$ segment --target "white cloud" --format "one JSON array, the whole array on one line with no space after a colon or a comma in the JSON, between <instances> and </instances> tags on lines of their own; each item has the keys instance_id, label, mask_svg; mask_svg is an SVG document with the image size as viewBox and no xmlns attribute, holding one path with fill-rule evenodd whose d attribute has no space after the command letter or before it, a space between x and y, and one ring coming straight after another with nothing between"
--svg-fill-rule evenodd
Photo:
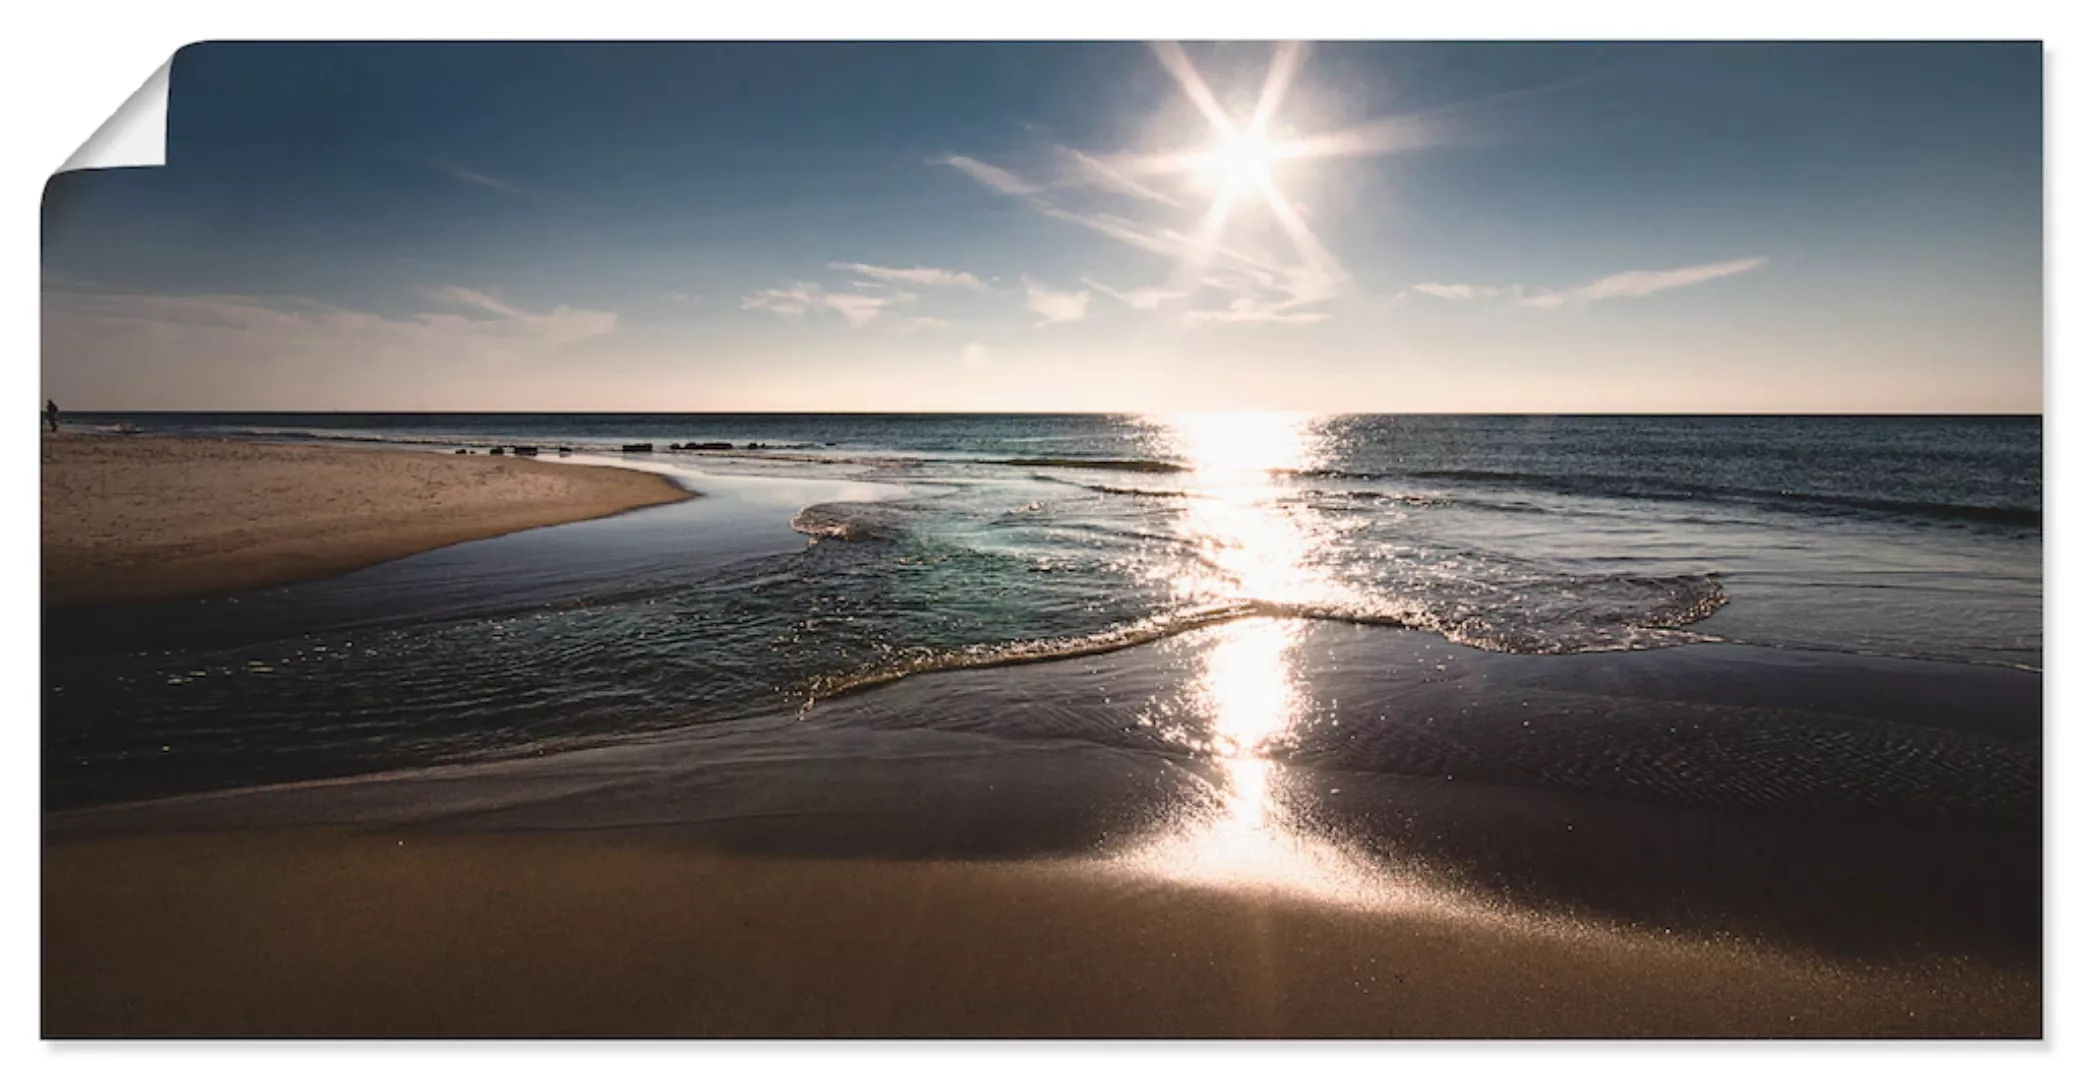
<instances>
[{"instance_id":1,"label":"white cloud","mask_svg":"<svg viewBox=\"0 0 2083 1080\"><path fill-rule=\"evenodd\" d=\"M962 361L966 367L973 369L982 369L990 365L990 352L985 346L977 342L969 342L962 351Z\"/></svg>"},{"instance_id":2,"label":"white cloud","mask_svg":"<svg viewBox=\"0 0 2083 1080\"><path fill-rule=\"evenodd\" d=\"M837 312L852 328L867 326L890 307L916 300L916 295L901 292L875 295L828 291L815 283L798 282L789 287L758 290L742 298L741 307L746 310L767 310L786 317L797 318L821 308Z\"/></svg>"},{"instance_id":3,"label":"white cloud","mask_svg":"<svg viewBox=\"0 0 2083 1080\"><path fill-rule=\"evenodd\" d=\"M1051 291L1041 282L1022 274L1022 282L1026 289L1028 309L1043 317L1038 326L1082 320L1086 316L1092 294L1085 292L1068 293Z\"/></svg>"},{"instance_id":4,"label":"white cloud","mask_svg":"<svg viewBox=\"0 0 2083 1080\"><path fill-rule=\"evenodd\" d=\"M839 313L849 325L856 328L864 326L873 321L886 308L901 300L890 297L874 297L848 293L826 293L820 303Z\"/></svg>"},{"instance_id":5,"label":"white cloud","mask_svg":"<svg viewBox=\"0 0 2083 1080\"><path fill-rule=\"evenodd\" d=\"M742 298L740 307L745 310L765 309L784 316L799 317L806 314L811 307L819 303L822 292L821 287L807 283L798 283L787 289L772 288L759 290Z\"/></svg>"},{"instance_id":6,"label":"white cloud","mask_svg":"<svg viewBox=\"0 0 2083 1080\"><path fill-rule=\"evenodd\" d=\"M972 158L960 155L951 155L935 159L930 163L947 165L958 169L988 187L1006 195L1023 195L1035 193L1041 189L1008 171Z\"/></svg>"},{"instance_id":7,"label":"white cloud","mask_svg":"<svg viewBox=\"0 0 2083 1080\"><path fill-rule=\"evenodd\" d=\"M1397 295L1396 300L1416 295L1451 301L1508 299L1521 306L1550 309L1605 299L1637 299L1670 289L1684 287L1755 270L1769 263L1766 257L1752 257L1676 269L1627 271L1603 277L1584 285L1567 288L1533 288L1520 284L1498 286L1428 282L1414 285Z\"/></svg>"},{"instance_id":8,"label":"white cloud","mask_svg":"<svg viewBox=\"0 0 2083 1080\"><path fill-rule=\"evenodd\" d=\"M929 287L958 287L979 290L989 289L984 282L971 273L928 267L890 268L858 263L835 262L828 265L833 269L846 270L872 278L884 283L897 283Z\"/></svg>"},{"instance_id":9,"label":"white cloud","mask_svg":"<svg viewBox=\"0 0 2083 1080\"><path fill-rule=\"evenodd\" d=\"M923 330L937 330L950 328L954 325L952 321L942 318L927 316L909 316L902 321L901 326L907 332Z\"/></svg>"},{"instance_id":10,"label":"white cloud","mask_svg":"<svg viewBox=\"0 0 2083 1080\"><path fill-rule=\"evenodd\" d=\"M1080 282L1136 310L1156 310L1166 302L1186 298L1188 292L1151 287L1123 291L1112 288L1090 277L1083 277Z\"/></svg>"}]
</instances>

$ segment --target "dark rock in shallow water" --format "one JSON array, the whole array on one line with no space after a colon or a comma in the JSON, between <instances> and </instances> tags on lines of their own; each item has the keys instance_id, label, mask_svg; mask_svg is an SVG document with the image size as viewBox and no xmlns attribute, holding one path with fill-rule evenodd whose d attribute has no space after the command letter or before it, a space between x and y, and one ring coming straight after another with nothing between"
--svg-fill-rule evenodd
<instances>
[{"instance_id":1,"label":"dark rock in shallow water","mask_svg":"<svg viewBox=\"0 0 2083 1080\"><path fill-rule=\"evenodd\" d=\"M686 448L692 450L729 450L734 448L731 442L703 442L697 443L691 442L686 444Z\"/></svg>"},{"instance_id":2,"label":"dark rock in shallow water","mask_svg":"<svg viewBox=\"0 0 2083 1080\"><path fill-rule=\"evenodd\" d=\"M471 452L466 448L459 448L454 451L454 454L461 455L466 455Z\"/></svg>"},{"instance_id":3,"label":"dark rock in shallow water","mask_svg":"<svg viewBox=\"0 0 2083 1080\"><path fill-rule=\"evenodd\" d=\"M621 448L622 452L627 453L649 453L654 451L654 443L640 443L624 444Z\"/></svg>"},{"instance_id":4,"label":"dark rock in shallow water","mask_svg":"<svg viewBox=\"0 0 2083 1080\"><path fill-rule=\"evenodd\" d=\"M512 452L517 456L524 456L533 457L538 455L538 448L533 446L517 446L512 448Z\"/></svg>"},{"instance_id":5,"label":"dark rock in shallow water","mask_svg":"<svg viewBox=\"0 0 2083 1080\"><path fill-rule=\"evenodd\" d=\"M498 456L502 456L505 452L504 448L498 447L494 447L488 451L491 455Z\"/></svg>"}]
</instances>

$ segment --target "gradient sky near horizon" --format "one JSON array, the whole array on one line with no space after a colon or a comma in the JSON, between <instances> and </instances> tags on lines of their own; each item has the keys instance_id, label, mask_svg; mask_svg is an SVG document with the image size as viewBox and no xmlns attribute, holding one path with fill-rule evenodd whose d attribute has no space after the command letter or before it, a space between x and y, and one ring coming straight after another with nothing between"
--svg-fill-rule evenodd
<instances>
[{"instance_id":1,"label":"gradient sky near horizon","mask_svg":"<svg viewBox=\"0 0 2083 1080\"><path fill-rule=\"evenodd\" d=\"M2039 44L1186 44L200 45L179 53L172 74L167 167L62 174L46 188L43 386L65 409L1141 411L1247 408L1398 412L2039 412L2042 406L2042 70Z\"/></svg>"}]
</instances>

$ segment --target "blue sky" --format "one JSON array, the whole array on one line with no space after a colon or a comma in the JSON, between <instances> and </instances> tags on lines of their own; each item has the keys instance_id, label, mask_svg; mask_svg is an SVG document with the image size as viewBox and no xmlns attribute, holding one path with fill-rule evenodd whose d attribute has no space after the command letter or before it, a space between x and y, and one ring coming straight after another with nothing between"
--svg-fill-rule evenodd
<instances>
[{"instance_id":1,"label":"blue sky","mask_svg":"<svg viewBox=\"0 0 2083 1080\"><path fill-rule=\"evenodd\" d=\"M2041 53L2036 44L1139 44L728 45L203 45L182 51L173 70L167 167L62 175L45 194L44 384L66 408L423 409L1156 410L1253 407L1377 411L2038 411L2041 406Z\"/></svg>"}]
</instances>

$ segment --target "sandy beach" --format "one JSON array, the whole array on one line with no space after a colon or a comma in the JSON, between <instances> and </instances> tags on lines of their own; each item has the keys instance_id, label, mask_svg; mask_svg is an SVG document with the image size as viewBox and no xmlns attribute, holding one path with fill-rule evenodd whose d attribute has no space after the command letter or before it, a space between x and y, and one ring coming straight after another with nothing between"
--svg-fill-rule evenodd
<instances>
[{"instance_id":1,"label":"sandy beach","mask_svg":"<svg viewBox=\"0 0 2083 1080\"><path fill-rule=\"evenodd\" d=\"M2037 1035L2038 980L1945 966L1903 971L1852 968L1747 948L1420 912L1357 911L1301 898L1109 875L1077 864L730 857L614 834L536 837L267 832L86 841L53 845L44 858L45 1036L1238 1036L1485 1037Z\"/></svg>"},{"instance_id":2,"label":"sandy beach","mask_svg":"<svg viewBox=\"0 0 2083 1080\"><path fill-rule=\"evenodd\" d=\"M660 476L627 470L491 457L257 443L216 439L62 435L45 437L42 454L42 536L44 603L69 604L160 599L264 587L328 576L452 544L547 525L590 519L688 498L690 494Z\"/></svg>"}]
</instances>

